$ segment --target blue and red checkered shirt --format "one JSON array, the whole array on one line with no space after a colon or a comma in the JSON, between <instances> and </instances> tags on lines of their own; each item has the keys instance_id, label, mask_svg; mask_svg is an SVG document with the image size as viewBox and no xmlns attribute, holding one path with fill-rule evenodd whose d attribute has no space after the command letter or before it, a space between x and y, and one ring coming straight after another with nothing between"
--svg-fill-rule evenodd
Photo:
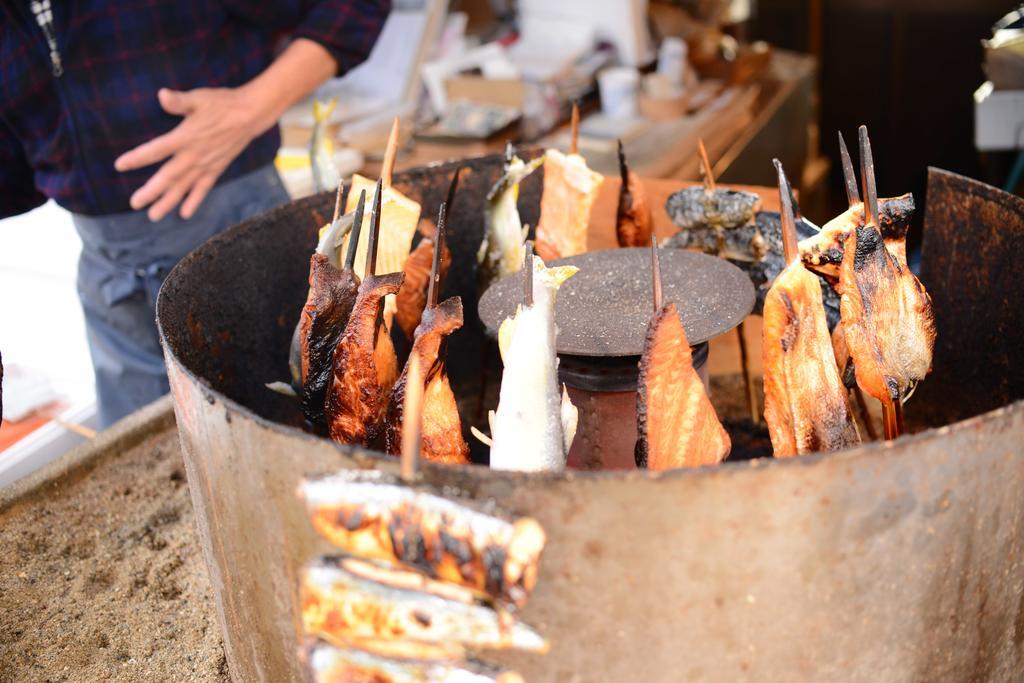
<instances>
[{"instance_id":1,"label":"blue and red checkered shirt","mask_svg":"<svg viewBox=\"0 0 1024 683\"><path fill-rule=\"evenodd\" d=\"M0 217L22 213L52 198L70 211L93 216L129 211L129 196L153 174L156 166L124 173L115 172L114 161L119 155L173 128L182 119L165 113L156 99L159 88L186 90L202 87L237 87L254 78L272 62L276 40L287 35L315 40L329 50L343 73L366 59L381 29L390 4L385 0L217 0L53 0L52 27L60 68L55 68L47 36L26 0L0 1ZM225 171L220 181L236 177L271 162L279 145L279 133L275 127L255 140Z\"/></svg>"}]
</instances>

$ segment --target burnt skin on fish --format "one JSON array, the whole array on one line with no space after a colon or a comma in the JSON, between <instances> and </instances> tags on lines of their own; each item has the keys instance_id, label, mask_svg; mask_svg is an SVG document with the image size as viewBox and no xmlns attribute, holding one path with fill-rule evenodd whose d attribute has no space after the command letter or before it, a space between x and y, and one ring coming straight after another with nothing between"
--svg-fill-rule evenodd
<instances>
[{"instance_id":1,"label":"burnt skin on fish","mask_svg":"<svg viewBox=\"0 0 1024 683\"><path fill-rule=\"evenodd\" d=\"M361 558L392 563L418 570L433 578L484 593L501 605L521 608L535 586L546 535L540 524L531 518L521 518L511 521L477 511L460 503L401 485L381 472L348 470L327 477L303 481L300 490L315 529L336 548Z\"/></svg>"}]
</instances>

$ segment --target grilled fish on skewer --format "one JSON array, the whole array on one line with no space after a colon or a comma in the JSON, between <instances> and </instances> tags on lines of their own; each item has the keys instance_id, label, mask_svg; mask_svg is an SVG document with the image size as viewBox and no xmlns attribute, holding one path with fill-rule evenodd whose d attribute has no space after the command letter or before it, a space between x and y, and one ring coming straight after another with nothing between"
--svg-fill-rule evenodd
<instances>
[{"instance_id":1,"label":"grilled fish on skewer","mask_svg":"<svg viewBox=\"0 0 1024 683\"><path fill-rule=\"evenodd\" d=\"M378 180L371 218L366 270L367 274L359 286L356 299L347 324L334 352L332 381L328 390L325 408L331 438L342 443L370 445L381 431L389 393L398 375L397 360L388 330L381 317L381 304L385 295L397 293L402 283L403 273L393 273L381 276L375 275L376 246L376 234L380 226L381 196L382 185Z\"/></svg>"},{"instance_id":2,"label":"grilled fish on skewer","mask_svg":"<svg viewBox=\"0 0 1024 683\"><path fill-rule=\"evenodd\" d=\"M473 663L459 662L442 662L382 657L355 649L343 649L315 639L305 645L303 655L311 680L315 683L525 683L519 674Z\"/></svg>"},{"instance_id":3,"label":"grilled fish on skewer","mask_svg":"<svg viewBox=\"0 0 1024 683\"><path fill-rule=\"evenodd\" d=\"M784 252L788 264L775 280L765 300L763 314L763 364L765 403L764 416L767 423L775 457L785 457L812 452L833 450L858 444L860 440L850 407L846 388L842 384L825 318L819 279L804 268L799 256L788 181L779 162L775 160L779 176Z\"/></svg>"},{"instance_id":4,"label":"grilled fish on skewer","mask_svg":"<svg viewBox=\"0 0 1024 683\"><path fill-rule=\"evenodd\" d=\"M541 526L532 518L520 518L513 522L479 512L444 498L396 484L377 471L348 470L320 479L303 481L300 488L315 529L332 544L343 551L368 559L400 564L419 570L436 579L467 587L486 594L501 604L521 608L536 583L539 561L545 542L545 534Z\"/></svg>"},{"instance_id":5,"label":"grilled fish on skewer","mask_svg":"<svg viewBox=\"0 0 1024 683\"><path fill-rule=\"evenodd\" d=\"M653 218L646 194L639 176L628 169L621 140L618 140L618 154L621 180L616 219L616 232L619 247L645 247L650 241L650 237L653 232Z\"/></svg>"},{"instance_id":6,"label":"grilled fish on skewer","mask_svg":"<svg viewBox=\"0 0 1024 683\"><path fill-rule=\"evenodd\" d=\"M856 228L846 241L840 272L839 288L845 341L854 364L857 383L862 390L880 401L886 414L886 438L898 435L902 414L902 403L930 370L935 336L935 328L931 299L920 282L886 246L878 225L877 195L871 151L866 128L859 128L862 178L867 209L865 226Z\"/></svg>"},{"instance_id":7,"label":"grilled fish on skewer","mask_svg":"<svg viewBox=\"0 0 1024 683\"><path fill-rule=\"evenodd\" d=\"M442 250L445 244L446 204L442 204L439 212L437 232L438 241L434 251L426 304L421 323L417 328L410 358L416 357L424 374L421 456L427 460L455 464L469 463L469 448L462 435L462 428L456 401L446 374L441 346L446 337L463 325L462 303L460 297L453 297L438 304L441 281L440 266ZM390 395L387 419L386 438L388 453L401 454L404 404L411 363L407 364Z\"/></svg>"},{"instance_id":8,"label":"grilled fish on skewer","mask_svg":"<svg viewBox=\"0 0 1024 683\"><path fill-rule=\"evenodd\" d=\"M591 210L603 180L603 175L589 169L584 158L577 153L579 108L573 104L573 122L569 155L553 149L548 150L545 155L543 188L540 213L536 233L536 252L544 261L581 254L587 251L587 238Z\"/></svg>"},{"instance_id":9,"label":"grilled fish on skewer","mask_svg":"<svg viewBox=\"0 0 1024 683\"><path fill-rule=\"evenodd\" d=\"M511 649L545 652L548 644L532 628L520 622L505 618L488 605L477 601L468 602L396 585L388 580L388 570L380 570L373 579L350 572L335 558L323 558L302 570L300 597L304 630L342 646L348 644L382 655L427 658L452 658L465 656L465 648Z\"/></svg>"},{"instance_id":10,"label":"grilled fish on skewer","mask_svg":"<svg viewBox=\"0 0 1024 683\"><path fill-rule=\"evenodd\" d=\"M437 225L432 232L426 226L430 225L429 221L420 221L418 230L423 237L407 258L403 267L404 278L402 287L396 298L396 311L395 320L409 340L413 340L424 309L427 304L427 294L433 261L434 245L437 235ZM440 280L445 278L451 262L451 255L446 243L442 243L442 252L439 267ZM450 184L445 204L447 208L446 212L450 213L462 166L456 169Z\"/></svg>"},{"instance_id":11,"label":"grilled fish on skewer","mask_svg":"<svg viewBox=\"0 0 1024 683\"><path fill-rule=\"evenodd\" d=\"M517 206L520 183L544 162L544 155L525 163L516 156L510 142L506 148L506 158L503 175L488 192L485 214L485 234L477 255L479 266L481 291L486 290L494 281L519 270L523 263L523 247L527 231L522 225Z\"/></svg>"},{"instance_id":12,"label":"grilled fish on skewer","mask_svg":"<svg viewBox=\"0 0 1024 683\"><path fill-rule=\"evenodd\" d=\"M319 429L327 425L324 411L327 391L332 382L334 352L347 324L357 296L359 282L352 270L353 249L348 255L341 269L333 265L330 254L335 251L333 247L322 248L318 245L317 252L311 257L308 298L299 317L298 336L300 349L302 388L301 397L303 413L310 424ZM346 221L358 231L365 204L365 193L361 193L360 201L353 215ZM332 233L337 234L335 225L343 221L336 221L325 233L327 244L333 243ZM326 239L321 239L322 246Z\"/></svg>"},{"instance_id":13,"label":"grilled fish on skewer","mask_svg":"<svg viewBox=\"0 0 1024 683\"><path fill-rule=\"evenodd\" d=\"M527 262L533 266L523 270L529 293L525 304L518 307L514 316L505 320L499 328L499 348L504 365L497 410L489 414L492 443L490 454L490 466L495 469L534 471L564 469L568 452L575 434L578 415L564 388L560 392L557 372L558 362L555 343L556 331L554 319L555 299L559 287L578 270L573 266L547 268L539 257L533 256L528 249Z\"/></svg>"},{"instance_id":14,"label":"grilled fish on skewer","mask_svg":"<svg viewBox=\"0 0 1024 683\"><path fill-rule=\"evenodd\" d=\"M421 208L419 203L405 196L390 184L399 138L399 121L396 116L388 141L381 173L383 192L381 207L381 223L378 248L377 272L384 273L401 272L412 248L412 242L420 218ZM351 211L359 191L366 190L368 197L374 189L375 182L357 173L351 177L351 186L345 211ZM368 227L364 225L357 247L355 272L361 278L365 277L364 264L366 260ZM395 297L389 295L384 306L385 320L390 327L397 305Z\"/></svg>"},{"instance_id":15,"label":"grilled fish on skewer","mask_svg":"<svg viewBox=\"0 0 1024 683\"><path fill-rule=\"evenodd\" d=\"M691 349L675 305L671 303L662 305L656 242L652 239L653 276L655 280L655 312L649 324L640 363L637 396L638 438L636 454L637 466L655 470L716 464L725 459L730 449L730 439L719 421L707 395L703 382L693 367Z\"/></svg>"},{"instance_id":16,"label":"grilled fish on skewer","mask_svg":"<svg viewBox=\"0 0 1024 683\"><path fill-rule=\"evenodd\" d=\"M337 187L340 182L340 177L333 158L334 150L327 129L330 117L334 110L337 102L334 98L326 105L314 99L313 106L313 113L314 125L310 142L309 154L313 180L314 192L322 192Z\"/></svg>"}]
</instances>

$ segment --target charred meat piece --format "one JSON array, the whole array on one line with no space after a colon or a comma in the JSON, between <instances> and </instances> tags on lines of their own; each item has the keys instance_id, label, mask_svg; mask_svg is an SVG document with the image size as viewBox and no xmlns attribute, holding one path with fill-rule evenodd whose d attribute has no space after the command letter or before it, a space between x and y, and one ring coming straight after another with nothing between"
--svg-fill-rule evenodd
<instances>
[{"instance_id":1,"label":"charred meat piece","mask_svg":"<svg viewBox=\"0 0 1024 683\"><path fill-rule=\"evenodd\" d=\"M405 573L398 570L396 580L392 582L389 570L379 569L372 577L351 572L339 558L323 558L304 568L301 578L301 605L304 630L342 646L350 644L379 655L437 659L464 657L466 648L511 649L542 652L547 650L547 643L529 626L501 615L490 606L475 600L466 601L407 587ZM424 584L428 589L437 582Z\"/></svg>"},{"instance_id":2,"label":"charred meat piece","mask_svg":"<svg viewBox=\"0 0 1024 683\"><path fill-rule=\"evenodd\" d=\"M637 399L639 440L637 446L637 466L655 470L688 467L720 463L730 451L730 439L718 419L701 379L692 366L691 350L675 305L670 303L661 308L653 317L649 325L640 364Z\"/></svg>"},{"instance_id":3,"label":"charred meat piece","mask_svg":"<svg viewBox=\"0 0 1024 683\"><path fill-rule=\"evenodd\" d=\"M425 375L422 424L422 457L429 461L453 464L469 464L469 447L462 435L462 428L456 401L445 370L441 349L446 337L463 325L462 299L453 297L423 311L422 321L416 331L411 355L418 356ZM404 398L408 376L408 364L391 392L388 410L386 435L388 452L397 455L401 453Z\"/></svg>"},{"instance_id":4,"label":"charred meat piece","mask_svg":"<svg viewBox=\"0 0 1024 683\"><path fill-rule=\"evenodd\" d=\"M325 407L331 438L340 443L369 446L381 432L389 394L398 375L396 355L388 332L381 318L381 304L384 296L398 292L402 282L402 273L380 276L369 275L360 285L357 298L344 333L335 348L332 382L328 392Z\"/></svg>"},{"instance_id":5,"label":"charred meat piece","mask_svg":"<svg viewBox=\"0 0 1024 683\"><path fill-rule=\"evenodd\" d=\"M682 230L713 228L733 229L748 224L754 217L760 206L760 198L757 194L744 191L718 188L710 192L703 186L691 186L678 191L671 195L666 202L666 210L675 225Z\"/></svg>"},{"instance_id":6,"label":"charred meat piece","mask_svg":"<svg viewBox=\"0 0 1024 683\"><path fill-rule=\"evenodd\" d=\"M327 426L324 413L327 391L332 382L334 353L347 324L354 305L359 284L352 270L340 270L331 265L327 257L320 254L314 254L310 261L310 283L309 296L302 310L299 329L302 381L302 410L307 420L315 427Z\"/></svg>"},{"instance_id":7,"label":"charred meat piece","mask_svg":"<svg viewBox=\"0 0 1024 683\"><path fill-rule=\"evenodd\" d=\"M303 648L303 657L312 683L523 683L522 677L514 672L505 671L476 663L431 661L408 658L387 658L352 648L340 648L320 640L310 639Z\"/></svg>"},{"instance_id":8,"label":"charred meat piece","mask_svg":"<svg viewBox=\"0 0 1024 683\"><path fill-rule=\"evenodd\" d=\"M653 219L650 205L640 178L627 167L621 139L618 143L618 154L621 180L616 217L616 232L619 247L644 247L648 245L653 231Z\"/></svg>"},{"instance_id":9,"label":"charred meat piece","mask_svg":"<svg viewBox=\"0 0 1024 683\"><path fill-rule=\"evenodd\" d=\"M802 239L799 246L803 262L809 268L834 282L838 280L847 237L857 228L865 224L863 203L857 203L824 225L819 233ZM882 237L886 246L902 267L906 267L906 235L910 225L915 207L913 196L909 193L897 197L879 199L879 219Z\"/></svg>"},{"instance_id":10,"label":"charred meat piece","mask_svg":"<svg viewBox=\"0 0 1024 683\"><path fill-rule=\"evenodd\" d=\"M401 289L397 296L397 309L395 321L409 339L414 338L416 328L420 323L426 303L434 248L434 235L423 237L407 258L403 269L404 277ZM451 263L451 253L445 244L441 261L441 278L445 277Z\"/></svg>"},{"instance_id":11,"label":"charred meat piece","mask_svg":"<svg viewBox=\"0 0 1024 683\"><path fill-rule=\"evenodd\" d=\"M780 163L776 159L783 210L782 225L785 255L789 264L775 280L765 300L763 315L763 363L765 404L764 413L776 458L813 452L834 450L858 444L860 440L850 407L846 388L842 384L826 322L819 279L802 266L797 246L795 222L790 201L789 185Z\"/></svg>"},{"instance_id":12,"label":"charred meat piece","mask_svg":"<svg viewBox=\"0 0 1024 683\"><path fill-rule=\"evenodd\" d=\"M845 243L839 283L845 341L854 364L857 383L862 390L880 401L886 414L887 439L899 431L891 420L902 422L902 403L930 370L936 331L930 297L921 283L888 247L878 228L876 192L870 146L866 129L862 125L860 132L862 178L866 197L867 217L865 225L856 228Z\"/></svg>"},{"instance_id":13,"label":"charred meat piece","mask_svg":"<svg viewBox=\"0 0 1024 683\"><path fill-rule=\"evenodd\" d=\"M536 583L540 558L545 542L545 534L540 524L530 518L520 518L513 522L480 512L444 498L396 484L377 471L345 471L325 478L303 482L300 489L316 530L331 543L345 552L367 559L399 564L421 571L433 578L484 593L502 605L521 607Z\"/></svg>"}]
</instances>

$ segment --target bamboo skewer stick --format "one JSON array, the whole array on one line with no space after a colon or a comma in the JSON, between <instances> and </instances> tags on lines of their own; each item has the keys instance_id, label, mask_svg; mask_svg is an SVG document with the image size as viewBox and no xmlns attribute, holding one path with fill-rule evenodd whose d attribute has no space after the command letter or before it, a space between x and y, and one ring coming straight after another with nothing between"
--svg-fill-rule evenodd
<instances>
[{"instance_id":1,"label":"bamboo skewer stick","mask_svg":"<svg viewBox=\"0 0 1024 683\"><path fill-rule=\"evenodd\" d=\"M621 182L623 187L628 187L628 168L625 157L623 144L621 139L617 139L617 148L618 160Z\"/></svg>"},{"instance_id":2,"label":"bamboo skewer stick","mask_svg":"<svg viewBox=\"0 0 1024 683\"><path fill-rule=\"evenodd\" d=\"M704 144L702 139L698 139L699 154L701 159L703 179L705 189L709 194L715 192L716 186L713 170Z\"/></svg>"},{"instance_id":3,"label":"bamboo skewer stick","mask_svg":"<svg viewBox=\"0 0 1024 683\"><path fill-rule=\"evenodd\" d=\"M464 167L460 164L456 169L453 175L446 197L447 213L451 214L455 196L459 183L459 177Z\"/></svg>"},{"instance_id":4,"label":"bamboo skewer stick","mask_svg":"<svg viewBox=\"0 0 1024 683\"><path fill-rule=\"evenodd\" d=\"M663 285L656 237L652 233L651 240L652 286L652 294L654 314L657 314L663 306Z\"/></svg>"},{"instance_id":5,"label":"bamboo skewer stick","mask_svg":"<svg viewBox=\"0 0 1024 683\"><path fill-rule=\"evenodd\" d=\"M336 197L336 201L332 220L332 224L338 221L341 215L342 201L343 189L344 185L343 182L339 181Z\"/></svg>"},{"instance_id":6,"label":"bamboo skewer stick","mask_svg":"<svg viewBox=\"0 0 1024 683\"><path fill-rule=\"evenodd\" d=\"M744 334L745 330L745 322L741 320L736 329L740 352L742 373L746 395L748 411L751 422L756 425L760 423L761 419L759 408L759 404L756 393L750 368L750 359Z\"/></svg>"},{"instance_id":7,"label":"bamboo skewer stick","mask_svg":"<svg viewBox=\"0 0 1024 683\"><path fill-rule=\"evenodd\" d=\"M392 177L398 148L400 128L399 117L396 116L393 121L382 163L380 178L383 182L384 189L392 187Z\"/></svg>"},{"instance_id":8,"label":"bamboo skewer stick","mask_svg":"<svg viewBox=\"0 0 1024 683\"><path fill-rule=\"evenodd\" d=\"M382 178L377 181L371 212L370 231L368 237L365 266L364 273L366 278L373 276L375 273L378 245L378 241L381 219L381 207L383 188Z\"/></svg>"},{"instance_id":9,"label":"bamboo skewer stick","mask_svg":"<svg viewBox=\"0 0 1024 683\"><path fill-rule=\"evenodd\" d=\"M578 103L574 102L572 106L572 109L570 125L570 141L569 154L578 154L579 119L579 112Z\"/></svg>"},{"instance_id":10,"label":"bamboo skewer stick","mask_svg":"<svg viewBox=\"0 0 1024 683\"><path fill-rule=\"evenodd\" d=\"M56 417L52 418L53 422L64 429L90 440L95 438L97 434L97 431L83 425L64 420L60 418Z\"/></svg>"},{"instance_id":11,"label":"bamboo skewer stick","mask_svg":"<svg viewBox=\"0 0 1024 683\"><path fill-rule=\"evenodd\" d=\"M779 159L773 159L773 163L777 169L779 186L781 213L781 228L784 257L787 267L800 259L790 184Z\"/></svg>"},{"instance_id":12,"label":"bamboo skewer stick","mask_svg":"<svg viewBox=\"0 0 1024 683\"><path fill-rule=\"evenodd\" d=\"M861 202L858 188L856 175L852 161L843 136L840 130L838 134L843 177L849 204L851 207Z\"/></svg>"},{"instance_id":13,"label":"bamboo skewer stick","mask_svg":"<svg viewBox=\"0 0 1024 683\"><path fill-rule=\"evenodd\" d=\"M447 203L442 203L440 207L437 222L431 270L427 296L427 307L432 308L437 307L439 300L440 284L440 267L446 227L446 223Z\"/></svg>"},{"instance_id":14,"label":"bamboo skewer stick","mask_svg":"<svg viewBox=\"0 0 1024 683\"><path fill-rule=\"evenodd\" d=\"M533 306L533 241L527 241L524 246L524 260L523 269L525 274L524 283L524 306Z\"/></svg>"},{"instance_id":15,"label":"bamboo skewer stick","mask_svg":"<svg viewBox=\"0 0 1024 683\"><path fill-rule=\"evenodd\" d=\"M354 263L359 240L365 207L366 189L360 191L360 197L356 208L352 227L348 243L348 247L343 267L351 271L354 267Z\"/></svg>"},{"instance_id":16,"label":"bamboo skewer stick","mask_svg":"<svg viewBox=\"0 0 1024 683\"><path fill-rule=\"evenodd\" d=\"M413 482L418 477L421 448L422 408L424 389L423 375L418 354L412 354L409 358L409 364L403 408L401 462L401 477L406 482Z\"/></svg>"}]
</instances>

